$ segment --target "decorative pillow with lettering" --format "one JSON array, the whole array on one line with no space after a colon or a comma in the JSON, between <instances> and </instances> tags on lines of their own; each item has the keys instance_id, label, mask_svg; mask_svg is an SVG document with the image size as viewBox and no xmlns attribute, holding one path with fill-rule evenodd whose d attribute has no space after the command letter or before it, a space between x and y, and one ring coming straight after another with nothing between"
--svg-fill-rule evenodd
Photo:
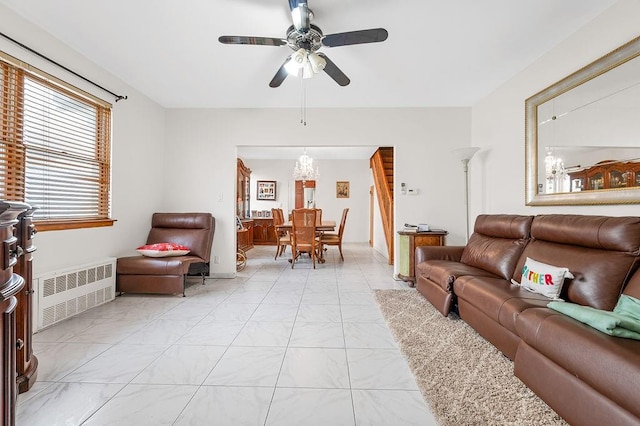
<instances>
[{"instance_id":1,"label":"decorative pillow with lettering","mask_svg":"<svg viewBox=\"0 0 640 426\"><path fill-rule=\"evenodd\" d=\"M558 299L562 289L565 278L573 279L574 277L566 267L559 267L536 261L527 257L525 264L522 271L522 275L520 285L524 288L530 291L541 294L551 299Z\"/></svg>"},{"instance_id":2,"label":"decorative pillow with lettering","mask_svg":"<svg viewBox=\"0 0 640 426\"><path fill-rule=\"evenodd\" d=\"M181 256L188 254L190 252L190 248L186 246L180 244L170 243L155 243L157 244L144 245L137 248L137 252L144 256L151 257L158 257Z\"/></svg>"}]
</instances>

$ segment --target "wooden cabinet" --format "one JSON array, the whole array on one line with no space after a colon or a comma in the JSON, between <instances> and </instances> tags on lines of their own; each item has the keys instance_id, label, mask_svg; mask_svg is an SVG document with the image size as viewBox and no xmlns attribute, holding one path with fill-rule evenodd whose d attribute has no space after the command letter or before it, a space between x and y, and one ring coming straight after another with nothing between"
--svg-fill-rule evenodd
<instances>
[{"instance_id":1,"label":"wooden cabinet","mask_svg":"<svg viewBox=\"0 0 640 426\"><path fill-rule=\"evenodd\" d=\"M237 161L237 181L236 204L236 214L239 218L244 219L249 218L250 206L250 180L251 170L245 166L242 160L238 158Z\"/></svg>"},{"instance_id":2,"label":"wooden cabinet","mask_svg":"<svg viewBox=\"0 0 640 426\"><path fill-rule=\"evenodd\" d=\"M399 237L399 267L398 278L404 281L409 282L412 287L415 285L415 251L416 247L425 246L441 246L445 245L445 237L449 232L442 230L437 231L421 232L398 231Z\"/></svg>"},{"instance_id":3,"label":"wooden cabinet","mask_svg":"<svg viewBox=\"0 0 640 426\"><path fill-rule=\"evenodd\" d=\"M635 187L640 186L640 162L602 161L591 167L579 171L568 173L572 182L571 186L572 190L595 190L617 188Z\"/></svg>"},{"instance_id":4,"label":"wooden cabinet","mask_svg":"<svg viewBox=\"0 0 640 426\"><path fill-rule=\"evenodd\" d=\"M254 221L245 219L240 221L243 225L243 229L239 229L237 233L237 247L245 251L250 250L253 246L253 227Z\"/></svg>"},{"instance_id":5,"label":"wooden cabinet","mask_svg":"<svg viewBox=\"0 0 640 426\"><path fill-rule=\"evenodd\" d=\"M14 234L15 225L19 222L17 217L29 208L27 204L0 201L0 330L2 330L2 336L0 340L0 374L1 380L0 385L1 421L2 425L15 425L15 408L17 395L16 354L23 346L23 342L18 341L16 334L16 310L18 303L16 295L24 288L25 280L13 270L22 252L18 245L18 239Z\"/></svg>"},{"instance_id":6,"label":"wooden cabinet","mask_svg":"<svg viewBox=\"0 0 640 426\"><path fill-rule=\"evenodd\" d=\"M256 245L277 245L277 238L273 218L253 218L253 243Z\"/></svg>"},{"instance_id":7,"label":"wooden cabinet","mask_svg":"<svg viewBox=\"0 0 640 426\"><path fill-rule=\"evenodd\" d=\"M30 208L18 216L18 222L15 228L15 234L18 240L17 244L22 250L22 256L19 257L13 271L25 279L25 286L17 295L18 304L16 310L16 337L18 342L17 351L17 378L18 392L23 393L29 390L35 382L37 375L38 361L33 352L33 344L32 340L33 330L32 320L33 310L33 279L32 274L33 254L36 250L33 240L37 231L33 222L34 208Z\"/></svg>"}]
</instances>

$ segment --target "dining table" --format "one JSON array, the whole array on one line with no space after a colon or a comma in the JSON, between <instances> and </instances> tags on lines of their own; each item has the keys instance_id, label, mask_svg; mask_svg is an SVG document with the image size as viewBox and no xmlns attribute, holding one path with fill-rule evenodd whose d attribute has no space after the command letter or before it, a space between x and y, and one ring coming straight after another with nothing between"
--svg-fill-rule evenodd
<instances>
[{"instance_id":1,"label":"dining table","mask_svg":"<svg viewBox=\"0 0 640 426\"><path fill-rule=\"evenodd\" d=\"M316 225L316 231L321 232L326 232L335 231L336 221L330 220L322 220L320 225ZM276 225L275 227L277 231L285 231L292 232L292 221L287 221L279 225ZM322 244L318 250L319 253L318 260L319 263L326 263L323 255L323 249ZM288 261L291 262L291 260Z\"/></svg>"},{"instance_id":2,"label":"dining table","mask_svg":"<svg viewBox=\"0 0 640 426\"><path fill-rule=\"evenodd\" d=\"M335 231L336 221L328 220L327 221L323 220L320 225L316 225L316 230L321 232L330 231ZM278 231L292 231L292 221L287 221L282 224L275 226Z\"/></svg>"}]
</instances>

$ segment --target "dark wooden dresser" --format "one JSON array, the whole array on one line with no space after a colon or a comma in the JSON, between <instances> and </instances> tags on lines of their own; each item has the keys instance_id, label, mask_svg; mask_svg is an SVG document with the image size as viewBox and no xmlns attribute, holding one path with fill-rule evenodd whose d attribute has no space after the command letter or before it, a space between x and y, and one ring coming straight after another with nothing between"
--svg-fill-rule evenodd
<instances>
[{"instance_id":1,"label":"dark wooden dresser","mask_svg":"<svg viewBox=\"0 0 640 426\"><path fill-rule=\"evenodd\" d=\"M18 222L15 227L15 234L18 246L22 248L22 255L18 257L17 263L14 267L14 272L22 277L25 281L24 289L17 294L18 305L16 310L17 356L17 375L18 393L23 393L29 390L36 380L38 361L33 354L33 345L32 341L33 329L33 275L32 271L33 255L36 249L33 240L37 231L33 221L33 214L36 208L29 208L18 216Z\"/></svg>"},{"instance_id":2,"label":"dark wooden dresser","mask_svg":"<svg viewBox=\"0 0 640 426\"><path fill-rule=\"evenodd\" d=\"M18 216L31 208L23 203L0 201L0 260L1 264L0 275L0 328L2 332L0 347L0 355L2 359L0 366L0 376L3 380L0 384L0 396L2 407L2 425L15 425L15 409L17 393L17 352L24 348L24 341L17 338L16 321L18 298L25 285L25 279L13 271L24 250L18 244L18 239L15 234L16 226L19 222Z\"/></svg>"}]
</instances>

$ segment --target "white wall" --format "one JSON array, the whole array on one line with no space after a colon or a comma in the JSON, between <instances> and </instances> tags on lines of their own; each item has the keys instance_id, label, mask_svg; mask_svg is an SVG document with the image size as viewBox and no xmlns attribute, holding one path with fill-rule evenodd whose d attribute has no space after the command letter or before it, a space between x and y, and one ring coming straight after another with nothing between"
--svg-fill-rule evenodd
<instances>
[{"instance_id":1,"label":"white wall","mask_svg":"<svg viewBox=\"0 0 640 426\"><path fill-rule=\"evenodd\" d=\"M639 214L639 206L524 207L524 100L535 93L639 34L640 4L637 0L620 0L616 5L472 108L309 109L307 127L299 126L299 109L165 110L0 5L0 25L4 32L118 93L129 95L129 100L116 103L113 110L113 216L117 221L113 227L39 233L36 242L38 249L34 266L36 273L78 264L105 257L129 254L145 239L152 211L209 211L217 218L213 254L221 257L221 263L213 266L213 273L235 274L235 205L236 147L240 145L339 146L395 146L396 229L404 223L426 223L449 231L447 244L461 244L465 241L464 184L461 164L451 154L451 150L474 144L483 148L470 163L472 216L481 213L516 213L529 214L555 212L631 215ZM110 101L111 97L44 62L1 38L0 49ZM399 186L401 182L419 190L418 196L400 195ZM348 224L366 219L350 215Z\"/></svg>"},{"instance_id":2,"label":"white wall","mask_svg":"<svg viewBox=\"0 0 640 426\"><path fill-rule=\"evenodd\" d=\"M217 225L212 254L220 257L220 265L212 265L213 274L231 275L235 273L235 194L237 146L245 145L272 146L395 146L395 176L396 188L401 181L421 190L418 196L396 196L396 223L401 225L406 222L427 222L434 226L450 230L449 243L464 243L464 185L462 167L451 154L452 149L470 145L470 108L391 108L387 109L314 109L308 111L307 127L299 125L299 109L173 109L167 111L166 158L165 167L183 171L180 179L167 181L165 189L165 206L169 209L196 209L213 212ZM367 218L349 214L348 227L359 220L366 222ZM330 164L319 164L322 174L329 174ZM319 206L330 201L318 199Z\"/></svg>"},{"instance_id":3,"label":"white wall","mask_svg":"<svg viewBox=\"0 0 640 426\"><path fill-rule=\"evenodd\" d=\"M472 127L472 145L483 147L470 164L471 187L471 218L481 213L506 213L529 214L558 213L620 215L640 215L639 205L589 206L559 206L525 207L524 132L524 103L527 98L595 60L614 49L640 35L640 3L636 0L621 0L615 5L536 61L473 108Z\"/></svg>"},{"instance_id":4,"label":"white wall","mask_svg":"<svg viewBox=\"0 0 640 426\"><path fill-rule=\"evenodd\" d=\"M164 120L165 110L109 74L88 61L3 6L0 6L0 27L4 33L118 94L128 95L129 99L115 103L113 97L0 37L0 50L31 64L84 90L113 103L112 150L112 217L117 220L113 227L41 232L37 234L35 242L37 249L34 262L34 274L38 274L90 262L107 257L115 257L134 252L135 247L144 243L148 232L152 212L161 209L164 194L163 185L166 174L161 168L164 155Z\"/></svg>"},{"instance_id":5,"label":"white wall","mask_svg":"<svg viewBox=\"0 0 640 426\"><path fill-rule=\"evenodd\" d=\"M339 225L343 209L350 208L343 238L344 242L367 242L369 238L369 187L372 182L368 159L360 160L328 160L314 159L314 166L319 166L320 176L316 183L316 207L323 209L323 220L335 220ZM295 207L294 188L294 181L291 176L296 160L271 160L243 159L244 164L252 170L251 179L251 210L259 210L275 208L282 208L286 213ZM255 200L255 191L257 180L277 180L277 197L276 201ZM350 181L350 198L336 198L336 181Z\"/></svg>"}]
</instances>

